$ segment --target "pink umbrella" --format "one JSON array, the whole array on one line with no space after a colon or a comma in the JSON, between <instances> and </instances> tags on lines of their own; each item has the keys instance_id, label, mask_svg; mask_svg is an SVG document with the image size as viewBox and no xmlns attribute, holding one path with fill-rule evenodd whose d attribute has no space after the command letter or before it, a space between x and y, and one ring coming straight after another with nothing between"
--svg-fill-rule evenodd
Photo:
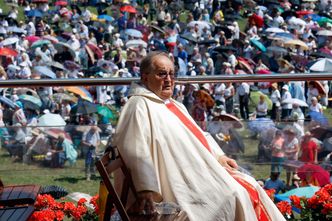
<instances>
[{"instance_id":1,"label":"pink umbrella","mask_svg":"<svg viewBox=\"0 0 332 221\"><path fill-rule=\"evenodd\" d=\"M34 43L35 41L40 40L40 37L36 36L28 36L24 39L28 41L30 45Z\"/></svg>"},{"instance_id":2,"label":"pink umbrella","mask_svg":"<svg viewBox=\"0 0 332 221\"><path fill-rule=\"evenodd\" d=\"M68 5L67 1L60 1L62 0L58 1L54 4L57 6L67 6Z\"/></svg>"},{"instance_id":3,"label":"pink umbrella","mask_svg":"<svg viewBox=\"0 0 332 221\"><path fill-rule=\"evenodd\" d=\"M57 43L60 41L55 37L50 35L46 35L42 37L43 39L51 41L53 44Z\"/></svg>"},{"instance_id":4,"label":"pink umbrella","mask_svg":"<svg viewBox=\"0 0 332 221\"><path fill-rule=\"evenodd\" d=\"M298 169L298 175L302 180L306 180L311 179L311 182L317 181L320 186L323 186L330 183L330 179L329 172L325 170L321 167L318 165L308 163L302 166Z\"/></svg>"},{"instance_id":5,"label":"pink umbrella","mask_svg":"<svg viewBox=\"0 0 332 221\"><path fill-rule=\"evenodd\" d=\"M96 45L91 43L87 43L87 45L91 50L97 57L99 59L101 59L103 55L103 53L100 48Z\"/></svg>"}]
</instances>

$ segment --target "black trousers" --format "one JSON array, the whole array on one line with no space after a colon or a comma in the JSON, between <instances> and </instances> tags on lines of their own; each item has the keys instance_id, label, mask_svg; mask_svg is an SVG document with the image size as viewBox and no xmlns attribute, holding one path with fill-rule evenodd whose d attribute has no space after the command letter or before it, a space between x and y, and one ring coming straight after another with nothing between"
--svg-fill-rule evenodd
<instances>
[{"instance_id":1,"label":"black trousers","mask_svg":"<svg viewBox=\"0 0 332 221\"><path fill-rule=\"evenodd\" d=\"M249 118L249 96L250 95L246 94L242 96L241 95L239 96L240 110L241 117L246 120Z\"/></svg>"}]
</instances>

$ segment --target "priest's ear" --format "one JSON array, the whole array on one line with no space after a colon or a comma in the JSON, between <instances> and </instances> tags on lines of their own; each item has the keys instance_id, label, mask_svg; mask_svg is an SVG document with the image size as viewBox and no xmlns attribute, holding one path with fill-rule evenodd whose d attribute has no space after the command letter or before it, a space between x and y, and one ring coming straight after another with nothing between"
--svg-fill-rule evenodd
<instances>
[{"instance_id":1,"label":"priest's ear","mask_svg":"<svg viewBox=\"0 0 332 221\"><path fill-rule=\"evenodd\" d=\"M146 83L147 81L148 76L146 75L149 75L145 73L141 73L141 81L142 83Z\"/></svg>"}]
</instances>

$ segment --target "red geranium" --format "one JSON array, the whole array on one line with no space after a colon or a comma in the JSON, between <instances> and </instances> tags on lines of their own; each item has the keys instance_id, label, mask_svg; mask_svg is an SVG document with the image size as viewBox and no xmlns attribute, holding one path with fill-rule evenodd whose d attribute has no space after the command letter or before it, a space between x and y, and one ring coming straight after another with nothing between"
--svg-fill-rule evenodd
<instances>
[{"instance_id":1,"label":"red geranium","mask_svg":"<svg viewBox=\"0 0 332 221\"><path fill-rule=\"evenodd\" d=\"M292 208L290 204L286 201L282 201L276 204L278 208L283 215L290 215L292 212Z\"/></svg>"},{"instance_id":2,"label":"red geranium","mask_svg":"<svg viewBox=\"0 0 332 221\"><path fill-rule=\"evenodd\" d=\"M289 197L291 198L290 199L292 203L292 205L296 207L297 208L302 209L301 203L301 199L297 196L293 195Z\"/></svg>"}]
</instances>

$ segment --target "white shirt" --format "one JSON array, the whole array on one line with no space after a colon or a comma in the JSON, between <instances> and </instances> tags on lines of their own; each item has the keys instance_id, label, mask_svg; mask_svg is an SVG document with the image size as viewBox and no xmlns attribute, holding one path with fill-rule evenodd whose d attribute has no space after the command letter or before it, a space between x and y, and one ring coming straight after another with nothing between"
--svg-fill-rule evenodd
<instances>
[{"instance_id":1,"label":"white shirt","mask_svg":"<svg viewBox=\"0 0 332 221\"><path fill-rule=\"evenodd\" d=\"M274 90L276 91L273 91L271 95L271 99L272 103L276 104L277 107L280 106L280 102L281 96L279 90Z\"/></svg>"},{"instance_id":2,"label":"white shirt","mask_svg":"<svg viewBox=\"0 0 332 221\"><path fill-rule=\"evenodd\" d=\"M238 88L238 93L240 96L244 96L245 94L249 94L250 92L250 88L249 84L248 84L244 82L242 82L240 86Z\"/></svg>"},{"instance_id":3,"label":"white shirt","mask_svg":"<svg viewBox=\"0 0 332 221\"><path fill-rule=\"evenodd\" d=\"M287 99L291 99L292 97L289 91L287 91L283 94L282 99L282 101ZM283 109L292 109L292 104L290 103L284 103L282 106Z\"/></svg>"},{"instance_id":4,"label":"white shirt","mask_svg":"<svg viewBox=\"0 0 332 221\"><path fill-rule=\"evenodd\" d=\"M318 102L315 106L312 104L310 105L309 110L315 112L320 112L321 108L322 110L322 105L319 103Z\"/></svg>"}]
</instances>

